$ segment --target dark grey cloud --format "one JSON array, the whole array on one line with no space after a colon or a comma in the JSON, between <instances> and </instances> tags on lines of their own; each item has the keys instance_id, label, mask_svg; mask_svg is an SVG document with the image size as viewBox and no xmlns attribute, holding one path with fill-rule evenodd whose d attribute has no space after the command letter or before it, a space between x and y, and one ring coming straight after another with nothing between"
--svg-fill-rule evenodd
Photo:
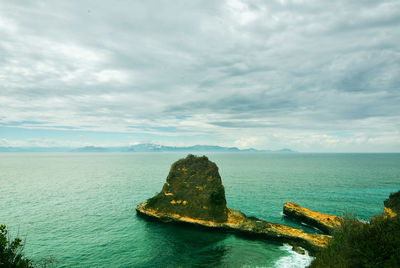
<instances>
[{"instance_id":1,"label":"dark grey cloud","mask_svg":"<svg viewBox=\"0 0 400 268\"><path fill-rule=\"evenodd\" d=\"M189 102L182 105L169 107L166 112L174 113L209 113L213 112L230 115L240 114L244 114L249 118L261 116L263 114L268 114L272 116L279 114L285 113L289 111L293 111L298 109L297 104L290 97L271 95L266 94L265 92L260 92L262 93L250 94L250 95L241 93L234 95L229 95L222 98L214 100L212 99L200 101Z\"/></svg>"},{"instance_id":2,"label":"dark grey cloud","mask_svg":"<svg viewBox=\"0 0 400 268\"><path fill-rule=\"evenodd\" d=\"M272 1L250 0L228 0L224 1L120 1L113 3L106 1L55 2L51 1L1 1L0 6L0 118L3 125L15 122L47 122L43 127L57 126L106 131L149 132L169 135L172 126L176 135L189 132L210 137L203 142L227 143L240 146L250 145L265 148L291 145L301 150L330 150L333 143L341 151L340 143L359 151L362 145L373 150L400 149L399 121L400 91L400 2L396 0L374 1L316 1L282 0ZM335 140L328 133L351 133Z\"/></svg>"},{"instance_id":3,"label":"dark grey cloud","mask_svg":"<svg viewBox=\"0 0 400 268\"><path fill-rule=\"evenodd\" d=\"M246 120L240 120L242 121L235 120L237 121L226 121L214 122L210 122L210 124L222 127L229 128L271 128L282 127L282 125L274 124L269 124L253 122L249 122Z\"/></svg>"}]
</instances>

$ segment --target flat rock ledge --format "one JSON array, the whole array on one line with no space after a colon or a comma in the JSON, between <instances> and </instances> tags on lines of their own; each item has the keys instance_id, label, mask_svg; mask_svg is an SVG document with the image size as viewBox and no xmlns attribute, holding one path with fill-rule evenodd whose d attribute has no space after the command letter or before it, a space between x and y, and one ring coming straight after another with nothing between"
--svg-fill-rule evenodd
<instances>
[{"instance_id":1,"label":"flat rock ledge","mask_svg":"<svg viewBox=\"0 0 400 268\"><path fill-rule=\"evenodd\" d=\"M166 222L185 223L204 227L224 230L255 235L271 240L283 242L303 247L311 252L311 253L316 252L327 246L332 237L328 235L306 233L299 229L280 224L271 223L254 217L248 217L239 211L227 208L228 210L227 220L223 222L218 222L210 220L197 219L177 214L168 213L157 211L147 207L147 202L141 202L136 208L138 215L146 216L162 222Z\"/></svg>"},{"instance_id":2,"label":"flat rock ledge","mask_svg":"<svg viewBox=\"0 0 400 268\"><path fill-rule=\"evenodd\" d=\"M294 218L307 224L311 226L315 227L328 234L332 234L335 229L341 225L341 221L343 218L338 216L326 214L318 212L313 211L290 202L288 202L283 205L283 213L287 216Z\"/></svg>"}]
</instances>

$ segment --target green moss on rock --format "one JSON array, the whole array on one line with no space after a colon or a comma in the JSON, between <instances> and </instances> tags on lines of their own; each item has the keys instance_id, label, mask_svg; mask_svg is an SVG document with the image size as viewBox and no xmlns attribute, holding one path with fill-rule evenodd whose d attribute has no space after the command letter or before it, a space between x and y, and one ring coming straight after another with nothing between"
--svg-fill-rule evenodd
<instances>
[{"instance_id":1,"label":"green moss on rock","mask_svg":"<svg viewBox=\"0 0 400 268\"><path fill-rule=\"evenodd\" d=\"M147 208L166 213L176 214L183 216L197 219L208 220L219 222L223 222L227 220L228 210L226 206L225 191L219 174L217 165L209 160L206 156L199 157L193 155L189 155L185 158L179 160L172 165L169 174L161 192L148 200L146 207Z\"/></svg>"}]
</instances>

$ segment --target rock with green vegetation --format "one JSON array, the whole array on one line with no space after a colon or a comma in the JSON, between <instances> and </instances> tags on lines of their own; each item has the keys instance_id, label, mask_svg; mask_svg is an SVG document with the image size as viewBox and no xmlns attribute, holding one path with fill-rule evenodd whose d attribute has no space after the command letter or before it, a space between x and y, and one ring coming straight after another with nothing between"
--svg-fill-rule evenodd
<instances>
[{"instance_id":1,"label":"rock with green vegetation","mask_svg":"<svg viewBox=\"0 0 400 268\"><path fill-rule=\"evenodd\" d=\"M227 220L228 211L226 205L225 193L219 173L217 165L209 160L206 156L199 157L189 154L186 158L179 160L172 165L169 174L161 192L148 200L146 208L155 210L159 212L179 215L185 217L218 222L223 222Z\"/></svg>"}]
</instances>

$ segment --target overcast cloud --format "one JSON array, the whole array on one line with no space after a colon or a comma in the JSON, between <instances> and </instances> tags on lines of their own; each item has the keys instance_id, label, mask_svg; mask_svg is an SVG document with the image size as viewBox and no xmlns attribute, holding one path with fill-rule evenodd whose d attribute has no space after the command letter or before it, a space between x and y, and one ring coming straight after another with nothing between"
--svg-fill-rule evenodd
<instances>
[{"instance_id":1,"label":"overcast cloud","mask_svg":"<svg viewBox=\"0 0 400 268\"><path fill-rule=\"evenodd\" d=\"M0 1L0 146L113 145L148 142L176 145L209 144L267 149L290 148L301 151L378 151L387 152L400 151L400 0L376 1L364 0L322 1L282 0L278 1L238 0L216 1Z\"/></svg>"}]
</instances>

